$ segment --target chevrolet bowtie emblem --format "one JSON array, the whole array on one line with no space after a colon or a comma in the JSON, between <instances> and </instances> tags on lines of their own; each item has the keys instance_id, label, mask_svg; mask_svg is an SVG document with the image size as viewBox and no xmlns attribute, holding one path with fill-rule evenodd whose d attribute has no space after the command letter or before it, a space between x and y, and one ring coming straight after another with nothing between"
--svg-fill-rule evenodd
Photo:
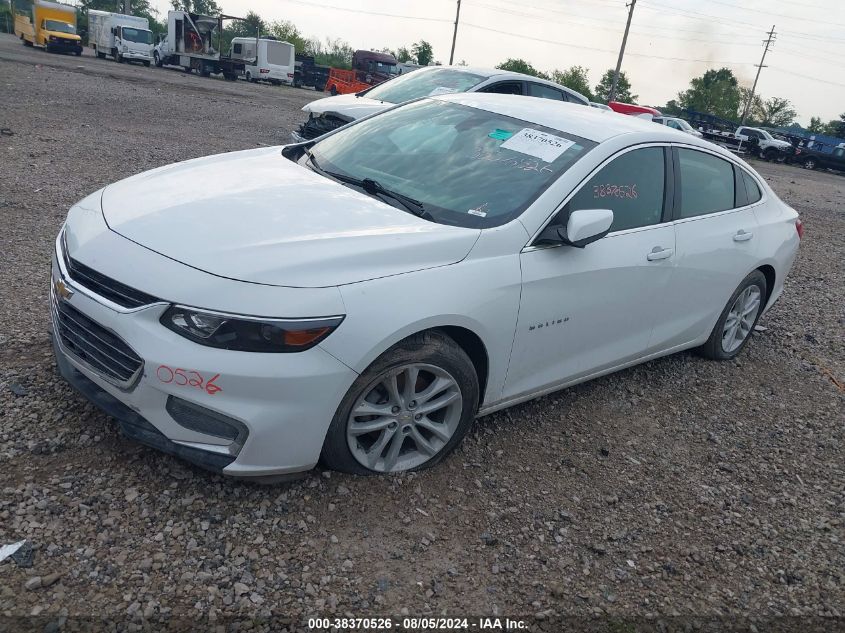
<instances>
[{"instance_id":1,"label":"chevrolet bowtie emblem","mask_svg":"<svg viewBox=\"0 0 845 633\"><path fill-rule=\"evenodd\" d=\"M57 296L62 300L66 301L70 299L75 292L61 279L56 279L54 282L54 290Z\"/></svg>"}]
</instances>

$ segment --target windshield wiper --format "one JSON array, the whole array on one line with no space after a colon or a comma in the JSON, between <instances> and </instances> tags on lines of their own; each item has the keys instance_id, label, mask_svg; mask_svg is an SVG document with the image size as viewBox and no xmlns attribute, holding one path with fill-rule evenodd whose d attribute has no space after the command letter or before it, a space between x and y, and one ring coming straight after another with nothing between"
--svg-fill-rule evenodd
<instances>
[{"instance_id":1,"label":"windshield wiper","mask_svg":"<svg viewBox=\"0 0 845 633\"><path fill-rule=\"evenodd\" d=\"M313 168L320 173L344 183L359 187L369 194L393 199L400 203L407 210L418 217L432 221L435 221L433 217L425 208L424 203L400 193L392 191L384 187L378 181L368 178L360 179L335 172L327 171L321 168L315 159L310 149L305 149Z\"/></svg>"}]
</instances>

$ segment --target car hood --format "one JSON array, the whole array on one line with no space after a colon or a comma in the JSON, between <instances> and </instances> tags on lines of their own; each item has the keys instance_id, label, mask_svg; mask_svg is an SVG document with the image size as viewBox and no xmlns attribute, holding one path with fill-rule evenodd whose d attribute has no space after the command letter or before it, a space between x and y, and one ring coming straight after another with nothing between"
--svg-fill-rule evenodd
<instances>
[{"instance_id":1,"label":"car hood","mask_svg":"<svg viewBox=\"0 0 845 633\"><path fill-rule=\"evenodd\" d=\"M781 148L789 148L793 146L789 142L776 139L767 140L767 143L771 146Z\"/></svg>"},{"instance_id":2,"label":"car hood","mask_svg":"<svg viewBox=\"0 0 845 633\"><path fill-rule=\"evenodd\" d=\"M81 41L81 37L77 34L73 34L60 31L55 31L45 30L44 34L48 36L56 37L73 41Z\"/></svg>"},{"instance_id":3,"label":"car hood","mask_svg":"<svg viewBox=\"0 0 845 633\"><path fill-rule=\"evenodd\" d=\"M384 101L369 98L365 96L358 97L353 93L319 99L308 104L301 109L304 111L315 115L330 114L336 114L350 121L359 119L372 114L383 111L394 106L395 104Z\"/></svg>"},{"instance_id":4,"label":"car hood","mask_svg":"<svg viewBox=\"0 0 845 633\"><path fill-rule=\"evenodd\" d=\"M108 186L102 196L102 213L111 230L161 255L218 276L262 284L297 287L328 287L456 263L468 254L481 231L432 223L320 175L283 157L280 146L218 155L170 165L146 172Z\"/></svg>"}]
</instances>

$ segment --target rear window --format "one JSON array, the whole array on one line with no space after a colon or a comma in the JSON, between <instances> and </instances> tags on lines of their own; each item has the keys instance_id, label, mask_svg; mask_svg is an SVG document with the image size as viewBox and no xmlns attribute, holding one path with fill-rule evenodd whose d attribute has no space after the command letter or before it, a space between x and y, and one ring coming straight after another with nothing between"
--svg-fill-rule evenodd
<instances>
[{"instance_id":1,"label":"rear window","mask_svg":"<svg viewBox=\"0 0 845 633\"><path fill-rule=\"evenodd\" d=\"M421 70L402 75L366 91L366 97L397 104L423 97L444 94L466 92L486 79L485 76L450 68Z\"/></svg>"},{"instance_id":2,"label":"rear window","mask_svg":"<svg viewBox=\"0 0 845 633\"><path fill-rule=\"evenodd\" d=\"M730 163L713 155L698 151L678 148L681 182L681 201L680 218L688 218L731 209L735 204L735 183L733 167Z\"/></svg>"},{"instance_id":3,"label":"rear window","mask_svg":"<svg viewBox=\"0 0 845 633\"><path fill-rule=\"evenodd\" d=\"M744 170L741 170L742 176L747 194L748 204L753 204L757 202L763 197L759 187L753 177Z\"/></svg>"}]
</instances>

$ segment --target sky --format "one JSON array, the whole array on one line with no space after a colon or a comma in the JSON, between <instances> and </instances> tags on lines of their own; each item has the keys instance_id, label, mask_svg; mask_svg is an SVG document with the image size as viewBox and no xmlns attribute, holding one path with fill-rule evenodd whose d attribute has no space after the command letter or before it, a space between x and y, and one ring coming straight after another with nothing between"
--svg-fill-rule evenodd
<instances>
[{"instance_id":1,"label":"sky","mask_svg":"<svg viewBox=\"0 0 845 633\"><path fill-rule=\"evenodd\" d=\"M660 106L689 86L689 80L710 68L730 67L744 86L752 86L767 32L775 25L776 39L766 58L756 90L764 99L775 96L790 99L798 114L797 120L806 126L813 115L827 122L845 111L845 74L842 70L842 49L845 44L845 0L637 0L623 65L639 103ZM578 64L589 69L590 84L594 86L606 69L615 67L627 15L626 0L462 0L454 61L490 68L511 57L524 59L545 72ZM449 62L457 0L217 0L226 14L243 16L252 9L268 21L291 20L306 37L346 39L355 49L399 48L423 39L433 44L435 59L445 64ZM151 0L164 16L170 7L170 0Z\"/></svg>"}]
</instances>

